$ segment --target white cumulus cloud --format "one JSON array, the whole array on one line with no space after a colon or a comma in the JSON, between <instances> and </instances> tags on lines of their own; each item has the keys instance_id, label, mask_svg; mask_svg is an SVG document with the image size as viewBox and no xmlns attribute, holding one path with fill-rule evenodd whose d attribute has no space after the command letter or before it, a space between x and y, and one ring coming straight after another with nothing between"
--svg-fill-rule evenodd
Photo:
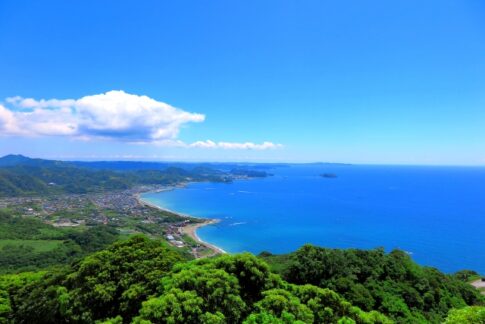
<instances>
[{"instance_id":1,"label":"white cumulus cloud","mask_svg":"<svg viewBox=\"0 0 485 324\"><path fill-rule=\"evenodd\" d=\"M111 139L125 142L143 144L152 143L163 146L194 148L210 148L263 150L277 148L282 145L269 142L257 144L251 142L241 143L202 141L187 144L177 139L181 127L185 124L195 122L203 122L206 117L202 114L188 112L145 96L130 94L120 90L87 96L77 99L45 99L37 100L32 98L14 97L7 98L4 105L0 105L0 135L15 136L66 136L78 139Z\"/></svg>"},{"instance_id":2,"label":"white cumulus cloud","mask_svg":"<svg viewBox=\"0 0 485 324\"><path fill-rule=\"evenodd\" d=\"M201 122L205 119L204 115L185 111L147 97L130 94L120 91L110 91L103 94L87 96L77 99L57 100L59 99L37 100L31 98L13 97L6 99L7 104L11 104L12 110L0 105L0 129L6 135L37 136L56 136L63 135L84 138L108 138L126 141L133 141L148 142L156 140L172 139L176 138L182 125L191 122Z\"/></svg>"}]
</instances>

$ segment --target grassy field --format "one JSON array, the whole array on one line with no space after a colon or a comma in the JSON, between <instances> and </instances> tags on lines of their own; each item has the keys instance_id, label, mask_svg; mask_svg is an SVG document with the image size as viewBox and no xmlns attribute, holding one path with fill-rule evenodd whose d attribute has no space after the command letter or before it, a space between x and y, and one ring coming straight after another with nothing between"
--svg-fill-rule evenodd
<instances>
[{"instance_id":1,"label":"grassy field","mask_svg":"<svg viewBox=\"0 0 485 324\"><path fill-rule=\"evenodd\" d=\"M33 248L35 252L45 252L50 251L54 249L64 242L60 240L32 240L10 239L5 239L0 241L0 249L2 249L6 246L21 246L21 245Z\"/></svg>"}]
</instances>

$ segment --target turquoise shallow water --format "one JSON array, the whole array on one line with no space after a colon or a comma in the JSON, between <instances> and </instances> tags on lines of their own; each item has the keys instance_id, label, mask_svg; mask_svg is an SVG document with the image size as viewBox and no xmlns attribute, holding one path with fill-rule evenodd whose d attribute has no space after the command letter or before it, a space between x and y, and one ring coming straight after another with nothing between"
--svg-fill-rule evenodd
<instances>
[{"instance_id":1,"label":"turquoise shallow water","mask_svg":"<svg viewBox=\"0 0 485 324\"><path fill-rule=\"evenodd\" d=\"M362 166L294 165L271 170L275 176L262 179L238 181L231 184L211 183L193 183L186 188L165 192L144 194L143 198L162 207L199 217L222 219L220 223L199 229L197 233L203 240L219 246L229 252L249 251L255 253L266 251L281 253L293 251L305 243L335 248L366 248L383 247L387 250L398 248L408 251L417 262L451 272L466 268L485 273L485 168L431 167ZM319 177L320 173L335 173L338 177L334 179Z\"/></svg>"}]
</instances>

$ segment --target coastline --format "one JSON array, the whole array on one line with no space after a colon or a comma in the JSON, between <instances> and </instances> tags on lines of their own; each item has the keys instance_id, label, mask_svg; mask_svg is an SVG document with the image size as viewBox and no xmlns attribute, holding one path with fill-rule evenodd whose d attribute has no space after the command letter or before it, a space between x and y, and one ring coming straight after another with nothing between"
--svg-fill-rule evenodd
<instances>
[{"instance_id":1,"label":"coastline","mask_svg":"<svg viewBox=\"0 0 485 324\"><path fill-rule=\"evenodd\" d=\"M211 255L222 254L227 254L227 252L221 248L217 246L204 241L200 239L196 232L201 227L213 224L220 222L220 220L218 219L208 219L201 223L189 224L182 227L182 232L190 237L202 245L203 245L215 252Z\"/></svg>"},{"instance_id":2,"label":"coastline","mask_svg":"<svg viewBox=\"0 0 485 324\"><path fill-rule=\"evenodd\" d=\"M200 244L206 247L214 252L211 256L219 254L227 254L227 252L221 248L213 244L203 241L196 233L199 228L210 225L220 222L220 219L208 219L200 218L161 207L155 204L145 200L141 196L141 194L146 192L140 192L135 195L136 199L140 204L166 212L168 212L187 219L192 220L201 220L204 222L197 223L187 224L181 228L182 233L188 236ZM170 191L179 188L184 188L187 184L185 183L181 186L164 188L152 192L159 192Z\"/></svg>"}]
</instances>

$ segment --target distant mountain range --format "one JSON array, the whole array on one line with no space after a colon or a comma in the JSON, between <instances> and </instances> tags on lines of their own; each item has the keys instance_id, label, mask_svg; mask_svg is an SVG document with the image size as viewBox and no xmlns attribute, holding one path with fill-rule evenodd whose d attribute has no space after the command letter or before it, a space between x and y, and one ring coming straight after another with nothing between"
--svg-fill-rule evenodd
<instances>
[{"instance_id":1,"label":"distant mountain range","mask_svg":"<svg viewBox=\"0 0 485 324\"><path fill-rule=\"evenodd\" d=\"M8 155L0 158L0 197L9 196L44 195L64 193L84 193L111 190L118 190L127 189L136 185L168 185L186 181L197 181L228 182L237 177L263 177L269 175L264 169L278 166L276 165L258 165L231 163L195 163L141 162L119 161L93 162L61 161L30 158L22 155Z\"/></svg>"},{"instance_id":2,"label":"distant mountain range","mask_svg":"<svg viewBox=\"0 0 485 324\"><path fill-rule=\"evenodd\" d=\"M35 158L31 158L21 155L15 155L7 155L0 158L0 167L7 167L23 165L26 166L64 166L73 165L69 162L58 161L54 160L48 160Z\"/></svg>"}]
</instances>

